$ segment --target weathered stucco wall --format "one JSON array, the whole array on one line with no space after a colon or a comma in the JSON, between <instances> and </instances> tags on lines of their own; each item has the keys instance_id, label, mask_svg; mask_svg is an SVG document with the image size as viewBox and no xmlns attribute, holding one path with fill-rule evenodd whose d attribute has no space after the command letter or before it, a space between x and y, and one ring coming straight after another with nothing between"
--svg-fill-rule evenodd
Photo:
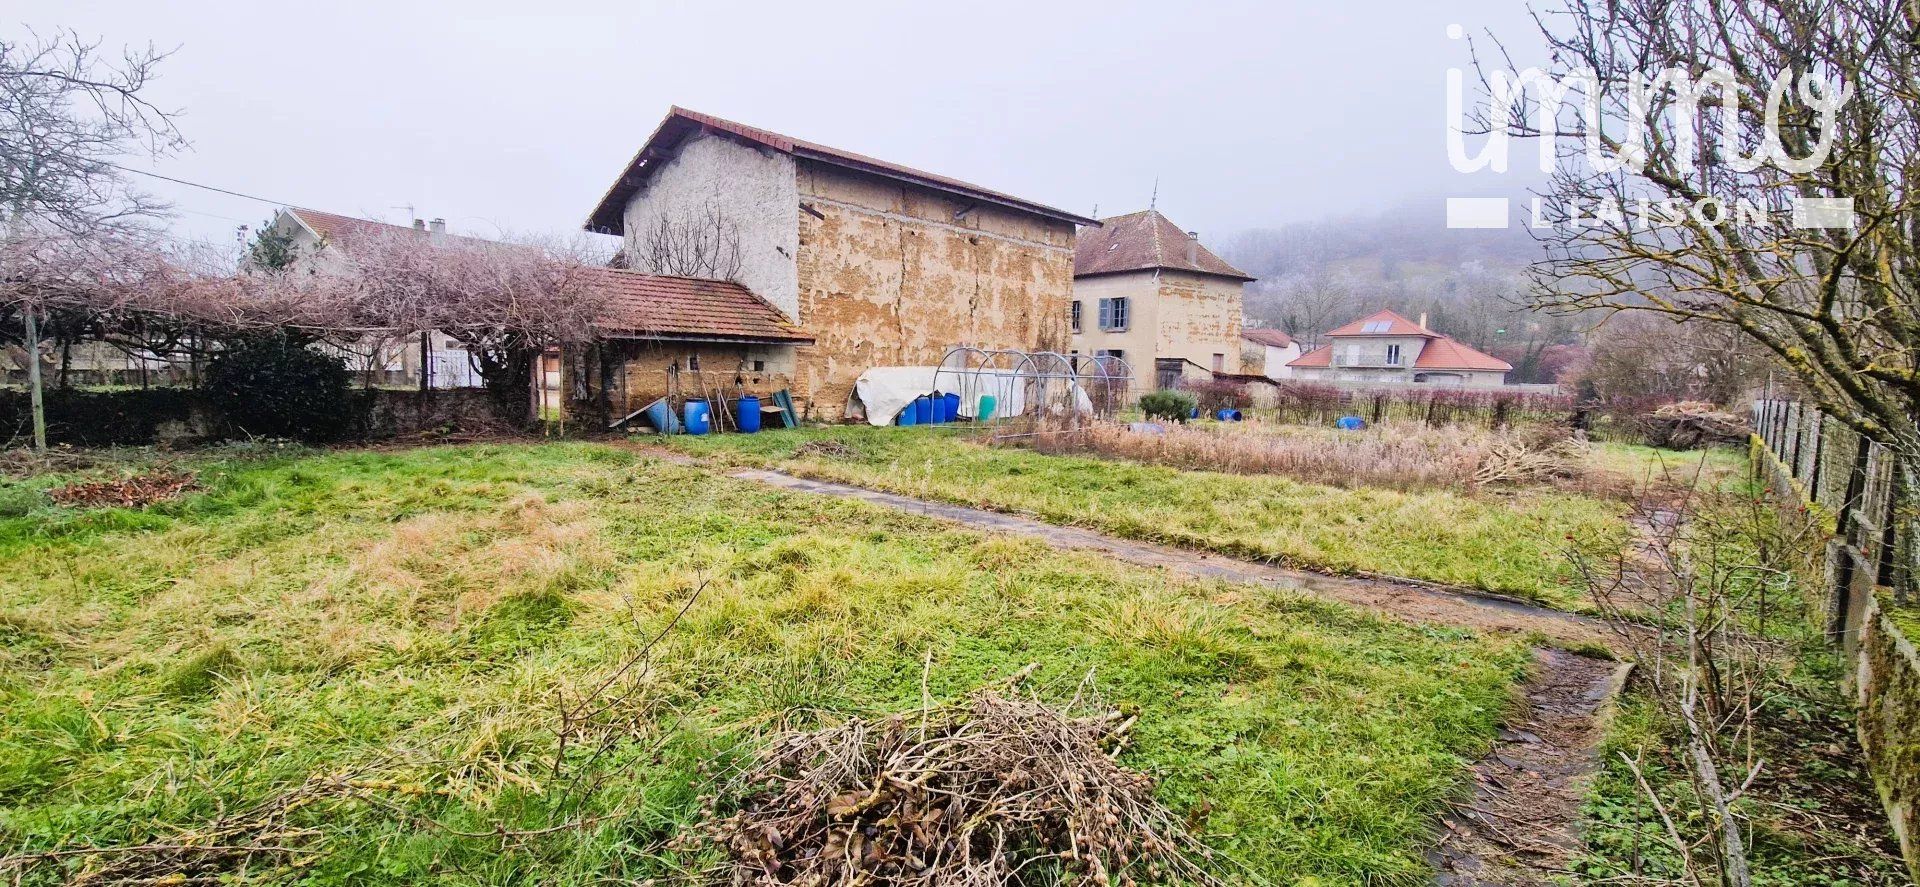
<instances>
[{"instance_id":1,"label":"weathered stucco wall","mask_svg":"<svg viewBox=\"0 0 1920 887\"><path fill-rule=\"evenodd\" d=\"M1240 333L1242 322L1242 281L1218 277L1163 270L1158 283L1157 330L1157 358L1184 358L1209 370L1216 370L1213 355L1222 355L1221 372L1241 373Z\"/></svg>"},{"instance_id":2,"label":"weathered stucco wall","mask_svg":"<svg viewBox=\"0 0 1920 887\"><path fill-rule=\"evenodd\" d=\"M683 397L699 398L698 381L702 377L724 389L725 396L734 396L733 383L736 373L742 376L747 392L765 396L780 388L791 388L795 348L789 345L754 345L623 341L612 344L619 371L611 398L616 413L622 416L668 393L667 367L678 366ZM697 354L702 373L691 372L689 358ZM761 361L762 369L754 370L754 361Z\"/></svg>"},{"instance_id":3,"label":"weathered stucco wall","mask_svg":"<svg viewBox=\"0 0 1920 887\"><path fill-rule=\"evenodd\" d=\"M872 366L937 364L949 346L1065 350L1075 226L831 166L799 161L798 319L817 343L796 349L795 405L815 419L839 420L858 374Z\"/></svg>"},{"instance_id":4,"label":"weathered stucco wall","mask_svg":"<svg viewBox=\"0 0 1920 887\"><path fill-rule=\"evenodd\" d=\"M797 313L799 288L794 259L798 246L799 205L796 192L795 159L783 153L756 148L713 134L697 134L681 147L676 156L655 173L626 206L624 247L632 257L644 256L647 240L664 219L670 226L691 224L713 209L730 222L738 235L740 262L739 282L793 318ZM637 270L652 271L642 263L633 265Z\"/></svg>"},{"instance_id":5,"label":"weathered stucco wall","mask_svg":"<svg viewBox=\"0 0 1920 887\"><path fill-rule=\"evenodd\" d=\"M1120 350L1132 371L1131 394L1135 396L1153 390L1155 381L1154 357L1158 341L1158 285L1154 271L1076 278L1073 283L1073 300L1081 303L1082 319L1081 332L1072 336L1070 349L1078 353L1091 355L1103 350ZM1121 297L1129 298L1129 323L1125 330L1103 331L1099 325L1099 304L1101 300Z\"/></svg>"}]
</instances>

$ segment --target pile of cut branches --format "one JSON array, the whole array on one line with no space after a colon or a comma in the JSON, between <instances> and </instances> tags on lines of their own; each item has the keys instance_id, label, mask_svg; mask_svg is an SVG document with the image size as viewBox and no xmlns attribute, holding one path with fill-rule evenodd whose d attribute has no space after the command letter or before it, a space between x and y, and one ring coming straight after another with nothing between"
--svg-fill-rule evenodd
<instances>
[{"instance_id":1,"label":"pile of cut branches","mask_svg":"<svg viewBox=\"0 0 1920 887\"><path fill-rule=\"evenodd\" d=\"M681 849L721 848L727 862L703 874L704 883L738 885L1005 885L1031 883L1216 885L1226 882L1214 873L1222 860L1187 833L1178 817L1153 797L1151 778L1120 765L1114 757L1126 743L1133 718L1079 699L1062 708L997 690L981 690L963 700L877 720L856 718L834 727L778 735L709 801L708 823L680 840Z\"/></svg>"},{"instance_id":2,"label":"pile of cut branches","mask_svg":"<svg viewBox=\"0 0 1920 887\"><path fill-rule=\"evenodd\" d=\"M149 472L108 480L74 483L49 490L48 495L56 504L79 507L99 507L112 506L134 508L176 499L188 491L198 488L197 478L191 473L158 468Z\"/></svg>"},{"instance_id":3,"label":"pile of cut branches","mask_svg":"<svg viewBox=\"0 0 1920 887\"><path fill-rule=\"evenodd\" d=\"M1474 483L1480 486L1541 483L1579 476L1587 457L1586 444L1578 438L1510 437L1496 440L1481 459L1474 473Z\"/></svg>"}]
</instances>

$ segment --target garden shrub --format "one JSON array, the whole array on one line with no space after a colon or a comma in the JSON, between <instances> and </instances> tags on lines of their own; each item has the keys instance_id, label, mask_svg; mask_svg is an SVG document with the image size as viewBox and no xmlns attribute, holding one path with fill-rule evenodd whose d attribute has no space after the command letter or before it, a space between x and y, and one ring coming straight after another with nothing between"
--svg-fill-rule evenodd
<instances>
[{"instance_id":1,"label":"garden shrub","mask_svg":"<svg viewBox=\"0 0 1920 887\"><path fill-rule=\"evenodd\" d=\"M210 363L207 376L207 391L212 404L233 427L249 435L313 441L335 440L355 432L366 405L349 387L350 373L341 359L319 353L302 342L280 333L237 340Z\"/></svg>"},{"instance_id":2,"label":"garden shrub","mask_svg":"<svg viewBox=\"0 0 1920 887\"><path fill-rule=\"evenodd\" d=\"M1179 422L1186 422L1198 405L1197 400L1191 395L1182 392L1170 390L1160 390L1143 395L1140 400L1140 405L1148 420L1163 419Z\"/></svg>"}]
</instances>

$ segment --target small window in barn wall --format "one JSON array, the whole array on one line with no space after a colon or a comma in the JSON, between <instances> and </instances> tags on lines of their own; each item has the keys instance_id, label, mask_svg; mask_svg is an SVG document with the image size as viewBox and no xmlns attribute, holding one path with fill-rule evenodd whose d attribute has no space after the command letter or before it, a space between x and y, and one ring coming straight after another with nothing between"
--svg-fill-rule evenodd
<instances>
[{"instance_id":1,"label":"small window in barn wall","mask_svg":"<svg viewBox=\"0 0 1920 887\"><path fill-rule=\"evenodd\" d=\"M754 373L763 372L765 368L765 361L756 359L751 362L751 368Z\"/></svg>"},{"instance_id":2,"label":"small window in barn wall","mask_svg":"<svg viewBox=\"0 0 1920 887\"><path fill-rule=\"evenodd\" d=\"M688 355L686 365L688 370L692 371L696 371L700 370L700 362L698 353L693 353Z\"/></svg>"},{"instance_id":3,"label":"small window in barn wall","mask_svg":"<svg viewBox=\"0 0 1920 887\"><path fill-rule=\"evenodd\" d=\"M1213 372L1224 372L1225 366L1225 354L1221 353L1214 353L1212 356L1212 364L1211 368Z\"/></svg>"},{"instance_id":4,"label":"small window in barn wall","mask_svg":"<svg viewBox=\"0 0 1920 887\"><path fill-rule=\"evenodd\" d=\"M1070 324L1071 332L1077 334L1082 332L1082 302L1079 300L1075 300L1071 303L1070 316Z\"/></svg>"}]
</instances>

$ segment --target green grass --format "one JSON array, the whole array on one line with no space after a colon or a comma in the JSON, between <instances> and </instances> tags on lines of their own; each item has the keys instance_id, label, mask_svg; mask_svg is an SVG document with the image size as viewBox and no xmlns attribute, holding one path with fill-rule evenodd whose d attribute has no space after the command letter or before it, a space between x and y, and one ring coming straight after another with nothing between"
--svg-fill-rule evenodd
<instances>
[{"instance_id":1,"label":"green grass","mask_svg":"<svg viewBox=\"0 0 1920 887\"><path fill-rule=\"evenodd\" d=\"M0 484L24 504L0 523L0 853L169 840L310 778L364 769L364 798L322 801L295 813L295 823L320 829L306 884L609 883L666 875L678 862L663 843L697 816L696 798L713 766L767 729L908 708L918 702L923 657L932 654L930 692L948 698L1037 661L1042 692L1062 698L1091 670L1109 701L1141 715L1126 763L1160 776L1158 791L1212 843L1276 883L1423 884L1432 815L1488 742L1529 657L1523 642L1392 623L1272 590L1187 582L1026 541L987 537L856 502L785 493L593 444L548 444L290 455L197 462L206 491L144 511L56 509L34 495L48 479ZM577 743L554 774L556 700L589 687L664 623L703 579L705 592L660 648L635 697L612 712L616 750L597 762ZM517 843L453 833L545 827L610 812L613 817ZM588 797L564 790L577 776L606 782ZM61 873L42 869L26 883L56 883Z\"/></svg>"},{"instance_id":2,"label":"green grass","mask_svg":"<svg viewBox=\"0 0 1920 887\"><path fill-rule=\"evenodd\" d=\"M1742 697L1754 699L1757 711L1749 729L1737 723L1714 727L1717 765L1725 782L1738 785L1756 760L1764 764L1736 801L1756 887L1777 887L1909 884L1859 745L1845 667L1824 634L1818 558L1799 547L1822 542L1782 527L1774 502L1747 493L1701 497L1683 539L1700 593L1723 598L1746 632L1766 640L1763 651L1742 657L1737 671L1753 682L1728 681ZM1665 820L1645 792L1650 786L1686 842L1705 841L1714 824L1700 798L1677 701L1682 654L1670 649L1671 663L1645 662L1602 737L1600 770L1590 787L1584 813L1585 851L1573 867L1589 879L1676 883L1685 879L1685 866L1666 834ZM1709 849L1700 849L1692 862L1713 882ZM1729 489L1748 485L1737 473L1721 482ZM1645 788L1624 758L1637 761L1646 779ZM1735 673L1724 653L1718 664L1725 675ZM1668 676L1663 686L1649 679L1656 670Z\"/></svg>"},{"instance_id":3,"label":"green grass","mask_svg":"<svg viewBox=\"0 0 1920 887\"><path fill-rule=\"evenodd\" d=\"M1473 495L1447 490L1339 489L1276 477L1202 472L1087 457L1046 455L1023 449L978 445L950 430L851 427L662 439L688 452L786 468L808 475L975 506L1029 513L1049 521L1091 527L1119 535L1277 561L1309 569L1377 573L1509 593L1569 609L1581 606L1563 551L1571 541L1603 548L1617 546L1626 536L1625 505L1584 496L1538 491ZM841 440L856 451L852 457L793 456L802 444L817 439Z\"/></svg>"}]
</instances>

